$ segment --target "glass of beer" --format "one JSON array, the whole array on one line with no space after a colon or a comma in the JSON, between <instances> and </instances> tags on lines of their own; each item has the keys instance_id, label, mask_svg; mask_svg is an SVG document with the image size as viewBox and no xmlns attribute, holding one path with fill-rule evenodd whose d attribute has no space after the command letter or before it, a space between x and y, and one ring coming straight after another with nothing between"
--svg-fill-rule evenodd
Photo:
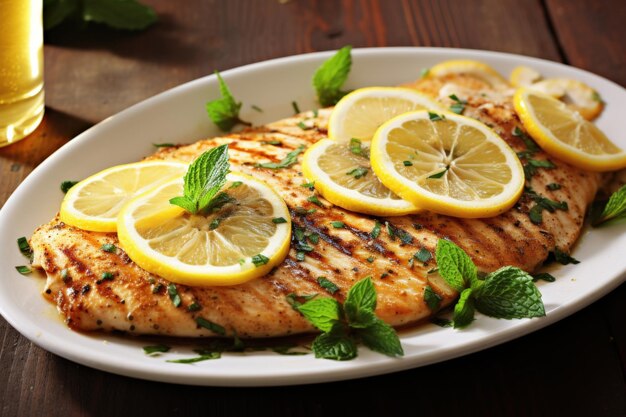
<instances>
[{"instance_id":1,"label":"glass of beer","mask_svg":"<svg viewBox=\"0 0 626 417\"><path fill-rule=\"evenodd\" d=\"M43 66L43 41L42 8L43 0L0 0L0 147L4 146L19 140L33 131L42 120L44 111Z\"/></svg>"}]
</instances>

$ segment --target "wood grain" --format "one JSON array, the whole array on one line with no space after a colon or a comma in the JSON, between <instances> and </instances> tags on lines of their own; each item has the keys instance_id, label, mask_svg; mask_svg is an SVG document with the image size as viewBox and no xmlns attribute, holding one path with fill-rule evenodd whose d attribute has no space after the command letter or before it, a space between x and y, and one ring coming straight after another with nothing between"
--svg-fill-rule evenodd
<instances>
[{"instance_id":1,"label":"wood grain","mask_svg":"<svg viewBox=\"0 0 626 417\"><path fill-rule=\"evenodd\" d=\"M45 47L47 107L44 123L30 137L10 147L0 149L0 206L16 187L47 156L90 125L156 93L212 72L276 57L337 48L349 43L356 47L421 45L472 48L511 52L568 62L626 85L625 10L620 0L597 2L590 0L477 0L294 0L282 3L276 0L143 0L156 8L161 22L143 33L116 32L94 26L81 29L66 27L47 34ZM522 416L626 416L626 393L624 382L626 355L626 284L607 297L567 319L545 329L498 347L440 364L379 377L310 386L241 389L192 387L143 381L102 372L67 361L34 346L0 318L0 416L86 416L149 415L153 416L228 415L320 416L331 412L344 414Z\"/></svg>"}]
</instances>

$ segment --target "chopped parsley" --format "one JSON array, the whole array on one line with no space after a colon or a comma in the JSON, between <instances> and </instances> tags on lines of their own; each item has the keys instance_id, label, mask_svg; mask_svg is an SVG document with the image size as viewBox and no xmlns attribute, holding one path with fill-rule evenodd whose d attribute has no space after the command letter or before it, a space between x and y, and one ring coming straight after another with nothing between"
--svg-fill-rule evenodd
<instances>
[{"instance_id":1,"label":"chopped parsley","mask_svg":"<svg viewBox=\"0 0 626 417\"><path fill-rule=\"evenodd\" d=\"M323 208L325 207L316 195L312 195L307 198L307 202L308 201L318 206Z\"/></svg>"},{"instance_id":2,"label":"chopped parsley","mask_svg":"<svg viewBox=\"0 0 626 417\"><path fill-rule=\"evenodd\" d=\"M172 143L153 143L152 145L157 148L164 148L175 147L176 145Z\"/></svg>"},{"instance_id":3,"label":"chopped parsley","mask_svg":"<svg viewBox=\"0 0 626 417\"><path fill-rule=\"evenodd\" d=\"M317 278L317 283L330 294L335 294L338 290L339 292L339 287L331 281L326 278L327 277L321 276Z\"/></svg>"},{"instance_id":4,"label":"chopped parsley","mask_svg":"<svg viewBox=\"0 0 626 417\"><path fill-rule=\"evenodd\" d=\"M294 111L294 114L297 114L301 113L300 109L296 101L292 101L291 103Z\"/></svg>"},{"instance_id":5,"label":"chopped parsley","mask_svg":"<svg viewBox=\"0 0 626 417\"><path fill-rule=\"evenodd\" d=\"M306 146L302 145L290 152L278 163L271 162L267 163L258 163L254 166L259 167L273 169L279 169L286 168L296 163L298 158L298 155L304 151L305 147Z\"/></svg>"},{"instance_id":6,"label":"chopped parsley","mask_svg":"<svg viewBox=\"0 0 626 417\"><path fill-rule=\"evenodd\" d=\"M421 262L425 263L432 259L432 253L427 249L423 246L419 251L414 254L413 257Z\"/></svg>"},{"instance_id":7,"label":"chopped parsley","mask_svg":"<svg viewBox=\"0 0 626 417\"><path fill-rule=\"evenodd\" d=\"M264 144L266 145L281 146L282 146L282 142L279 140L264 140L260 142Z\"/></svg>"},{"instance_id":8,"label":"chopped parsley","mask_svg":"<svg viewBox=\"0 0 626 417\"><path fill-rule=\"evenodd\" d=\"M403 160L403 165L407 167L409 166L413 166L413 163L411 161L407 160L405 160L404 162Z\"/></svg>"},{"instance_id":9,"label":"chopped parsley","mask_svg":"<svg viewBox=\"0 0 626 417\"><path fill-rule=\"evenodd\" d=\"M455 113L461 115L465 109L465 105L467 104L467 100L461 100L454 94L452 94L448 97L454 101L454 103L450 106L450 110Z\"/></svg>"},{"instance_id":10,"label":"chopped parsley","mask_svg":"<svg viewBox=\"0 0 626 417\"><path fill-rule=\"evenodd\" d=\"M445 116L443 115L432 112L428 112L429 118L432 121L438 121L445 120Z\"/></svg>"},{"instance_id":11,"label":"chopped parsley","mask_svg":"<svg viewBox=\"0 0 626 417\"><path fill-rule=\"evenodd\" d=\"M161 345L157 345L145 346L143 348L144 353L148 355L151 355L168 352L171 348L170 346L159 344Z\"/></svg>"},{"instance_id":12,"label":"chopped parsley","mask_svg":"<svg viewBox=\"0 0 626 417\"><path fill-rule=\"evenodd\" d=\"M362 143L360 139L355 138L351 138L350 140L349 147L350 150L353 154L361 156L365 156L364 151L362 147Z\"/></svg>"},{"instance_id":13,"label":"chopped parsley","mask_svg":"<svg viewBox=\"0 0 626 417\"><path fill-rule=\"evenodd\" d=\"M340 221L332 221L331 224L334 228L344 228L345 226L344 222Z\"/></svg>"},{"instance_id":14,"label":"chopped parsley","mask_svg":"<svg viewBox=\"0 0 626 417\"><path fill-rule=\"evenodd\" d=\"M20 274L25 275L29 274L33 271L32 270L30 267L23 265L19 266L16 266L15 268Z\"/></svg>"},{"instance_id":15,"label":"chopped parsley","mask_svg":"<svg viewBox=\"0 0 626 417\"><path fill-rule=\"evenodd\" d=\"M374 239L378 238L380 234L382 224L378 221L375 221L375 224L371 232L370 231L370 236Z\"/></svg>"},{"instance_id":16,"label":"chopped parsley","mask_svg":"<svg viewBox=\"0 0 626 417\"><path fill-rule=\"evenodd\" d=\"M75 181L67 180L65 181L64 181L60 184L60 188L63 193L67 193L69 190L71 188L79 182L80 181Z\"/></svg>"},{"instance_id":17,"label":"chopped parsley","mask_svg":"<svg viewBox=\"0 0 626 417\"><path fill-rule=\"evenodd\" d=\"M346 173L346 175L349 175L354 176L355 179L359 179L365 176L369 171L369 169L364 167L357 167Z\"/></svg>"},{"instance_id":18,"label":"chopped parsley","mask_svg":"<svg viewBox=\"0 0 626 417\"><path fill-rule=\"evenodd\" d=\"M202 317L196 317L195 321L199 326L204 328L214 333L224 336L226 335L226 331L224 327L208 320Z\"/></svg>"},{"instance_id":19,"label":"chopped parsley","mask_svg":"<svg viewBox=\"0 0 626 417\"><path fill-rule=\"evenodd\" d=\"M262 254L257 254L252 257L251 260L255 267L259 267L268 263L270 259Z\"/></svg>"},{"instance_id":20,"label":"chopped parsley","mask_svg":"<svg viewBox=\"0 0 626 417\"><path fill-rule=\"evenodd\" d=\"M20 251L22 255L28 258L32 261L33 256L33 252L26 237L21 237L17 239L17 244Z\"/></svg>"},{"instance_id":21,"label":"chopped parsley","mask_svg":"<svg viewBox=\"0 0 626 417\"><path fill-rule=\"evenodd\" d=\"M444 175L449 169L449 167L446 167L443 171L433 174L427 177L429 179L441 179Z\"/></svg>"},{"instance_id":22,"label":"chopped parsley","mask_svg":"<svg viewBox=\"0 0 626 417\"><path fill-rule=\"evenodd\" d=\"M551 183L546 186L546 187L548 190L553 191L561 189L563 187L560 184L556 183Z\"/></svg>"},{"instance_id":23,"label":"chopped parsley","mask_svg":"<svg viewBox=\"0 0 626 417\"><path fill-rule=\"evenodd\" d=\"M276 217L278 218L273 218L272 221L275 224L280 224L287 223L287 220L283 217Z\"/></svg>"},{"instance_id":24,"label":"chopped parsley","mask_svg":"<svg viewBox=\"0 0 626 417\"><path fill-rule=\"evenodd\" d=\"M306 125L303 121L299 121L297 125L300 129L305 130L309 130L313 129L314 126L310 126Z\"/></svg>"},{"instance_id":25,"label":"chopped parsley","mask_svg":"<svg viewBox=\"0 0 626 417\"><path fill-rule=\"evenodd\" d=\"M262 113L263 111L263 109L256 105L251 105L251 108L256 111Z\"/></svg>"},{"instance_id":26,"label":"chopped parsley","mask_svg":"<svg viewBox=\"0 0 626 417\"><path fill-rule=\"evenodd\" d=\"M170 283L167 287L167 291L170 298L170 299L175 307L179 307L181 305L182 301L180 296L178 293L176 285L172 283Z\"/></svg>"},{"instance_id":27,"label":"chopped parsley","mask_svg":"<svg viewBox=\"0 0 626 417\"><path fill-rule=\"evenodd\" d=\"M196 301L192 302L187 308L187 309L189 312L193 312L198 311L202 309L202 306Z\"/></svg>"},{"instance_id":28,"label":"chopped parsley","mask_svg":"<svg viewBox=\"0 0 626 417\"><path fill-rule=\"evenodd\" d=\"M230 185L229 189L233 189L238 187L242 185L244 183L241 181L235 181Z\"/></svg>"},{"instance_id":29,"label":"chopped parsley","mask_svg":"<svg viewBox=\"0 0 626 417\"><path fill-rule=\"evenodd\" d=\"M115 245L110 243L106 243L101 246L101 250L102 250L109 253L115 253L117 248L116 247Z\"/></svg>"},{"instance_id":30,"label":"chopped parsley","mask_svg":"<svg viewBox=\"0 0 626 417\"><path fill-rule=\"evenodd\" d=\"M310 190L314 190L315 182L316 181L313 181L309 182L301 184L301 186Z\"/></svg>"}]
</instances>

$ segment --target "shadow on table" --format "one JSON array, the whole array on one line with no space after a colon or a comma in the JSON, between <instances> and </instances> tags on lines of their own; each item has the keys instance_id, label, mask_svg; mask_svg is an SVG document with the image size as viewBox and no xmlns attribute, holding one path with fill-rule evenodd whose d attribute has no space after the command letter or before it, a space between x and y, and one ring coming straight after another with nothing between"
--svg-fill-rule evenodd
<instances>
[{"instance_id":1,"label":"shadow on table","mask_svg":"<svg viewBox=\"0 0 626 417\"><path fill-rule=\"evenodd\" d=\"M159 16L159 21L144 31L124 31L111 29L101 25L89 25L82 27L70 24L64 24L45 33L45 44L68 48L86 50L107 50L117 55L143 61L155 62L161 65L166 64L180 65L197 63L198 55L202 53L194 42L194 38L198 36L180 24L171 15L163 14ZM206 43L211 43L208 39Z\"/></svg>"}]
</instances>

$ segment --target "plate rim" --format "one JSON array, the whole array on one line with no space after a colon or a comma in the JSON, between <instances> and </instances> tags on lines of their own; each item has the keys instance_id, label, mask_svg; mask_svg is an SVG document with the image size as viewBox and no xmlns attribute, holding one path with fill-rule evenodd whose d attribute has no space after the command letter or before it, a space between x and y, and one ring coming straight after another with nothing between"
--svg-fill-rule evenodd
<instances>
[{"instance_id":1,"label":"plate rim","mask_svg":"<svg viewBox=\"0 0 626 417\"><path fill-rule=\"evenodd\" d=\"M549 315L525 325L517 324L531 321L522 321L479 339L448 349L443 358L433 354L424 361L423 357L394 359L379 361L354 369L348 369L340 365L332 369L309 370L305 377L300 372L271 375L271 380L267 375L247 376L221 376L210 378L200 374L175 374L165 375L157 368L153 373L141 366L133 369L101 360L87 357L75 346L63 347L20 328L19 319L0 302L0 313L11 326L39 347L77 363L108 372L148 380L196 385L227 386L264 386L293 385L344 380L377 375L424 366L470 354L536 331L578 311L610 292L626 279L626 270L616 272L609 284L586 293L583 301L574 302L551 311ZM156 103L169 100L174 96L215 80L216 76L211 74L186 82L141 101L109 117L86 130L64 145L39 164L14 190L0 210L0 220L19 197L18 191L27 187L58 158L63 158L64 153L82 145L112 122L123 123L125 118L149 108ZM382 55L396 53L415 53L429 56L440 55L444 56L466 54L475 59L495 57L528 63L536 62L574 69L607 82L614 88L626 91L617 83L585 70L545 59L504 52L457 48L423 47L386 47L382 48L353 48L353 58L370 55ZM326 51L292 55L245 65L220 72L225 77L266 68L277 67L296 61L320 61L336 51Z\"/></svg>"}]
</instances>

